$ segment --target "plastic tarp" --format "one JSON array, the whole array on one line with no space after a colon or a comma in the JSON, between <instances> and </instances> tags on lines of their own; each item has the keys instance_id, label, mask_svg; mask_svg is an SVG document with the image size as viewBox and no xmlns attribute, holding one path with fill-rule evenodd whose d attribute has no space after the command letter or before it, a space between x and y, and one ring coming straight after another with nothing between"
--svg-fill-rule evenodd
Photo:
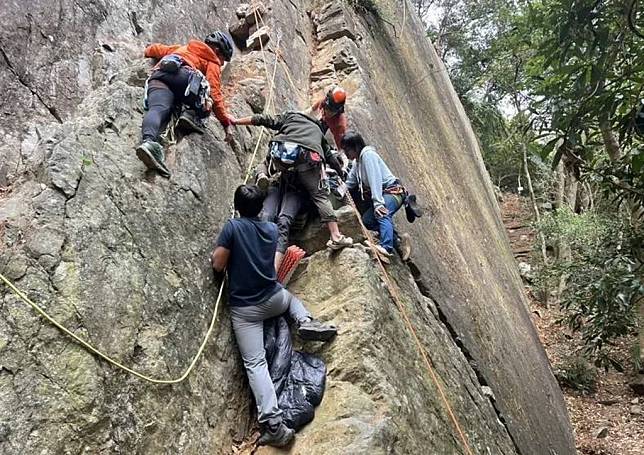
<instances>
[{"instance_id":1,"label":"plastic tarp","mask_svg":"<svg viewBox=\"0 0 644 455\"><path fill-rule=\"evenodd\" d=\"M283 316L265 321L264 326L264 343L270 375L275 387L279 407L283 412L283 421L289 427L297 430L313 420L316 406L320 404L324 395L326 376L326 367L323 361L315 356L293 350L292 339L287 321Z\"/></svg>"}]
</instances>

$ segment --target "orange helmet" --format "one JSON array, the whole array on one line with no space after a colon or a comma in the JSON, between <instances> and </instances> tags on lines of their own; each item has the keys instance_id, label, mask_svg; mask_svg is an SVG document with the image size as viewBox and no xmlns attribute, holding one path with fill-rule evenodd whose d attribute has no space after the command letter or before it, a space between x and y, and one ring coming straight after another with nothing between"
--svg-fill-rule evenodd
<instances>
[{"instance_id":1,"label":"orange helmet","mask_svg":"<svg viewBox=\"0 0 644 455\"><path fill-rule=\"evenodd\" d=\"M324 103L324 107L330 111L334 114L338 114L344 112L344 107L347 95L346 91L342 88L338 86L334 86L327 92Z\"/></svg>"}]
</instances>

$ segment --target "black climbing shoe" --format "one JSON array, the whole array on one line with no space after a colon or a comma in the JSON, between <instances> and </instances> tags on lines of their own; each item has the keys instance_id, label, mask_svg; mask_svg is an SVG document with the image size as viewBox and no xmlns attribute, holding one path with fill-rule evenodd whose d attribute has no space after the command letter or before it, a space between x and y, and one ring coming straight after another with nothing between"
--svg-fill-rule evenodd
<instances>
[{"instance_id":1,"label":"black climbing shoe","mask_svg":"<svg viewBox=\"0 0 644 455\"><path fill-rule=\"evenodd\" d=\"M256 184L263 192L267 192L269 188L270 182L270 180L268 176L264 173L259 173L256 178Z\"/></svg>"},{"instance_id":2,"label":"black climbing shoe","mask_svg":"<svg viewBox=\"0 0 644 455\"><path fill-rule=\"evenodd\" d=\"M177 123L177 128L183 132L184 134L188 134L192 132L195 132L199 134L204 134L206 127L206 121L207 117L201 118L197 116L195 111L191 109L183 109Z\"/></svg>"},{"instance_id":3,"label":"black climbing shoe","mask_svg":"<svg viewBox=\"0 0 644 455\"><path fill-rule=\"evenodd\" d=\"M405 211L408 222L413 223L416 218L420 218L423 214L423 210L418 204L416 195L411 194L406 197L405 204Z\"/></svg>"},{"instance_id":4,"label":"black climbing shoe","mask_svg":"<svg viewBox=\"0 0 644 455\"><path fill-rule=\"evenodd\" d=\"M295 431L287 427L284 423L281 422L276 425L267 425L258 440L258 445L268 445L276 447L283 447L289 444L294 439Z\"/></svg>"},{"instance_id":5,"label":"black climbing shoe","mask_svg":"<svg viewBox=\"0 0 644 455\"><path fill-rule=\"evenodd\" d=\"M145 141L136 148L136 152L137 156L146 166L149 169L158 171L163 176L169 178L171 174L164 163L164 153L163 148L159 143L152 141Z\"/></svg>"},{"instance_id":6,"label":"black climbing shoe","mask_svg":"<svg viewBox=\"0 0 644 455\"><path fill-rule=\"evenodd\" d=\"M329 324L325 324L315 319L308 319L310 320L305 320L298 323L297 333L300 338L305 341L327 341L334 337L337 333L337 328L334 326Z\"/></svg>"}]
</instances>

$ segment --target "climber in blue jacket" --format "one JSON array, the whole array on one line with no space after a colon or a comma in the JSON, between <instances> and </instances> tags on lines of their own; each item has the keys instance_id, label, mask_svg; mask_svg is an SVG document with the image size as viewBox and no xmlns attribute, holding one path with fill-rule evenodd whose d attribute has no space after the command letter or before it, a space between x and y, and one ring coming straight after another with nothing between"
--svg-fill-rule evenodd
<instances>
[{"instance_id":1,"label":"climber in blue jacket","mask_svg":"<svg viewBox=\"0 0 644 455\"><path fill-rule=\"evenodd\" d=\"M368 229L379 233L379 243L376 248L382 257L387 258L393 254L395 244L399 249L403 261L408 260L411 254L411 242L409 234L398 235L394 227L393 216L404 205L407 194L399 179L394 175L376 151L374 147L366 145L362 136L354 131L348 131L341 140L341 146L349 160L355 160L345 182L359 210L362 214L363 222Z\"/></svg>"}]
</instances>

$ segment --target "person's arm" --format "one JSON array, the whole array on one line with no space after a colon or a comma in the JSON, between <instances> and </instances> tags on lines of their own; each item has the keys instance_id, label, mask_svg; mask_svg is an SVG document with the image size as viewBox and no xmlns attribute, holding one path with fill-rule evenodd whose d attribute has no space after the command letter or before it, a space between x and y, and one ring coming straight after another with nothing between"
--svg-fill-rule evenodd
<instances>
[{"instance_id":1,"label":"person's arm","mask_svg":"<svg viewBox=\"0 0 644 455\"><path fill-rule=\"evenodd\" d=\"M146 47L143 55L147 58L155 58L159 59L174 52L174 51L180 47L180 45L165 45L158 43L153 43Z\"/></svg>"},{"instance_id":2,"label":"person's arm","mask_svg":"<svg viewBox=\"0 0 644 455\"><path fill-rule=\"evenodd\" d=\"M233 122L235 125L250 126L264 126L271 129L275 130L279 130L283 125L286 118L285 114L272 115L268 114L255 114L255 115L238 119L234 119Z\"/></svg>"},{"instance_id":3,"label":"person's arm","mask_svg":"<svg viewBox=\"0 0 644 455\"><path fill-rule=\"evenodd\" d=\"M217 246L213 252L211 256L211 260L212 266L215 271L219 273L223 272L226 269L230 255L230 250L226 248L221 246Z\"/></svg>"},{"instance_id":4,"label":"person's arm","mask_svg":"<svg viewBox=\"0 0 644 455\"><path fill-rule=\"evenodd\" d=\"M221 70L220 66L210 62L207 67L206 78L210 86L210 93L213 104L212 109L214 115L225 129L232 124L231 119L227 112L221 88Z\"/></svg>"},{"instance_id":5,"label":"person's arm","mask_svg":"<svg viewBox=\"0 0 644 455\"><path fill-rule=\"evenodd\" d=\"M224 225L217 239L216 247L211 256L211 263L215 271L219 273L223 272L227 267L231 251L234 245L234 231L232 223L229 219Z\"/></svg>"},{"instance_id":6,"label":"person's arm","mask_svg":"<svg viewBox=\"0 0 644 455\"><path fill-rule=\"evenodd\" d=\"M343 176L345 173L343 169L341 160L339 158L338 153L328 152L327 156L325 158L326 162L328 163L331 168L337 172L339 176Z\"/></svg>"},{"instance_id":7,"label":"person's arm","mask_svg":"<svg viewBox=\"0 0 644 455\"><path fill-rule=\"evenodd\" d=\"M382 193L383 181L382 172L378 160L378 156L374 151L370 151L362 154L360 159L364 165L367 182L372 196L372 200L375 211L380 207L385 207L385 201Z\"/></svg>"}]
</instances>

